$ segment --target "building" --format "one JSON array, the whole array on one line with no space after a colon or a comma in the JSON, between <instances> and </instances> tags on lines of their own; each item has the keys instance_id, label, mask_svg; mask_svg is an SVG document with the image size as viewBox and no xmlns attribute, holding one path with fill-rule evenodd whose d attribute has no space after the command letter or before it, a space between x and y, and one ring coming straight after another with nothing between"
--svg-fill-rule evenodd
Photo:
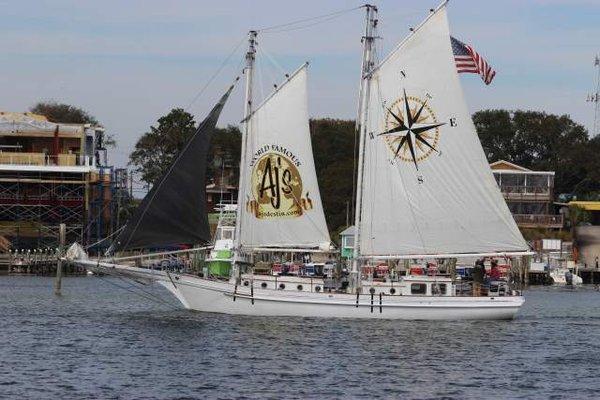
<instances>
[{"instance_id":1,"label":"building","mask_svg":"<svg viewBox=\"0 0 600 400\"><path fill-rule=\"evenodd\" d=\"M114 193L125 171L106 166L106 152L103 146L103 129L85 124L50 123L44 116L27 113L0 112L0 236L9 241L12 249L55 247L58 242L59 223L65 223L67 227L67 242L76 241L86 244L91 244L111 233L115 227L113 215L117 214Z\"/></svg>"},{"instance_id":2,"label":"building","mask_svg":"<svg viewBox=\"0 0 600 400\"><path fill-rule=\"evenodd\" d=\"M356 229L354 225L347 228L340 233L341 245L341 254L342 258L348 259L353 257L355 237L356 233Z\"/></svg>"},{"instance_id":3,"label":"building","mask_svg":"<svg viewBox=\"0 0 600 400\"><path fill-rule=\"evenodd\" d=\"M208 213L214 213L219 211L220 205L227 204L236 204L237 200L237 185L233 185L225 183L224 184L212 182L206 185L206 201Z\"/></svg>"},{"instance_id":4,"label":"building","mask_svg":"<svg viewBox=\"0 0 600 400\"><path fill-rule=\"evenodd\" d=\"M564 224L563 215L554 214L553 200L554 196L554 171L533 171L504 160L500 160L490 164L492 171L511 212L519 228L530 228L561 229Z\"/></svg>"},{"instance_id":5,"label":"building","mask_svg":"<svg viewBox=\"0 0 600 400\"><path fill-rule=\"evenodd\" d=\"M575 207L584 212L584 218L580 218L580 221L572 221L577 224L573 227L577 251L577 261L581 264L585 265L589 267L596 268L596 264L600 259L600 201L572 201L568 203L569 207L569 213L573 212L573 208Z\"/></svg>"}]
</instances>

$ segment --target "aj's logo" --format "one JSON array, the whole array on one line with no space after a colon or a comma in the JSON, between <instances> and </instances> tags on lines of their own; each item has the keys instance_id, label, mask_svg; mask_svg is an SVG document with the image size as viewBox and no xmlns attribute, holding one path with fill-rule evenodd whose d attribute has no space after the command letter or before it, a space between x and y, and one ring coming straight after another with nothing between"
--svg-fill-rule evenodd
<instances>
[{"instance_id":1,"label":"aj's logo","mask_svg":"<svg viewBox=\"0 0 600 400\"><path fill-rule=\"evenodd\" d=\"M446 123L439 123L432 109L427 105L427 101L414 96L407 96L405 89L402 96L389 107L386 106L385 131L378 134L383 137L394 156L394 160L399 159L404 161L413 162L418 171L418 163L426 159L433 152L440 153L437 148L439 140L439 127Z\"/></svg>"},{"instance_id":2,"label":"aj's logo","mask_svg":"<svg viewBox=\"0 0 600 400\"><path fill-rule=\"evenodd\" d=\"M252 200L248 199L246 203L246 210L254 214L256 218L263 219L288 218L303 216L304 211L312 209L313 205L308 193L302 198L303 190L302 179L296 165L287 157L281 154L273 152L268 152L258 159L254 166L251 177Z\"/></svg>"}]
</instances>

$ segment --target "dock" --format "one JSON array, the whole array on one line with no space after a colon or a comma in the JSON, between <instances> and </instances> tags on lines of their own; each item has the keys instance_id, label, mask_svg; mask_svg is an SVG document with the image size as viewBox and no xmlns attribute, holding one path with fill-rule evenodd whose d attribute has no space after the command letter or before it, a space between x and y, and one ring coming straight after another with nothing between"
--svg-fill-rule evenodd
<instances>
[{"instance_id":1,"label":"dock","mask_svg":"<svg viewBox=\"0 0 600 400\"><path fill-rule=\"evenodd\" d=\"M23 250L2 254L0 254L0 274L19 275L55 275L58 263L58 254L55 249L33 250ZM86 269L71 265L65 265L63 273L67 275L81 275L86 273Z\"/></svg>"}]
</instances>

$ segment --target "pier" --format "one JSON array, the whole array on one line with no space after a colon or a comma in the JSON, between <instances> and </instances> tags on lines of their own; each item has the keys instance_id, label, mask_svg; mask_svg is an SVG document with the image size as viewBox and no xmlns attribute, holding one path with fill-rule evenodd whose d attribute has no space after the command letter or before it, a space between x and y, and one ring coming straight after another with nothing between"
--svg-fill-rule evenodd
<instances>
[{"instance_id":1,"label":"pier","mask_svg":"<svg viewBox=\"0 0 600 400\"><path fill-rule=\"evenodd\" d=\"M584 285L585 284L600 284L600 269L592 268L580 268L578 274L583 280Z\"/></svg>"},{"instance_id":2,"label":"pier","mask_svg":"<svg viewBox=\"0 0 600 400\"><path fill-rule=\"evenodd\" d=\"M58 253L56 249L30 249L26 250L18 250L4 254L0 254L0 273L12 275L55 275L58 262ZM63 266L63 273L67 275L81 275L86 273L85 269L68 264Z\"/></svg>"}]
</instances>

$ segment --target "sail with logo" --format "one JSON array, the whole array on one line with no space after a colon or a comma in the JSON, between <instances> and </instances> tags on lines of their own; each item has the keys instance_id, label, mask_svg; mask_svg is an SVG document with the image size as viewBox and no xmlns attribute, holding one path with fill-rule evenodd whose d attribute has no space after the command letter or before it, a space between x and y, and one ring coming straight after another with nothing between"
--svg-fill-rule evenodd
<instances>
[{"instance_id":1,"label":"sail with logo","mask_svg":"<svg viewBox=\"0 0 600 400\"><path fill-rule=\"evenodd\" d=\"M426 19L423 23L371 72L366 121L365 132L360 234L360 255L364 257L399 258L438 257L458 255L516 254L528 252L528 247L513 219L495 181L479 140L462 92L452 53L446 7L442 5Z\"/></svg>"},{"instance_id":2,"label":"sail with logo","mask_svg":"<svg viewBox=\"0 0 600 400\"><path fill-rule=\"evenodd\" d=\"M240 246L245 249L251 249L263 247L316 248L329 249L330 239L324 216L314 163L310 136L307 100L307 63L294 73L273 93L246 118L247 130L245 154L242 158L241 175L242 187L238 201L239 215Z\"/></svg>"}]
</instances>

